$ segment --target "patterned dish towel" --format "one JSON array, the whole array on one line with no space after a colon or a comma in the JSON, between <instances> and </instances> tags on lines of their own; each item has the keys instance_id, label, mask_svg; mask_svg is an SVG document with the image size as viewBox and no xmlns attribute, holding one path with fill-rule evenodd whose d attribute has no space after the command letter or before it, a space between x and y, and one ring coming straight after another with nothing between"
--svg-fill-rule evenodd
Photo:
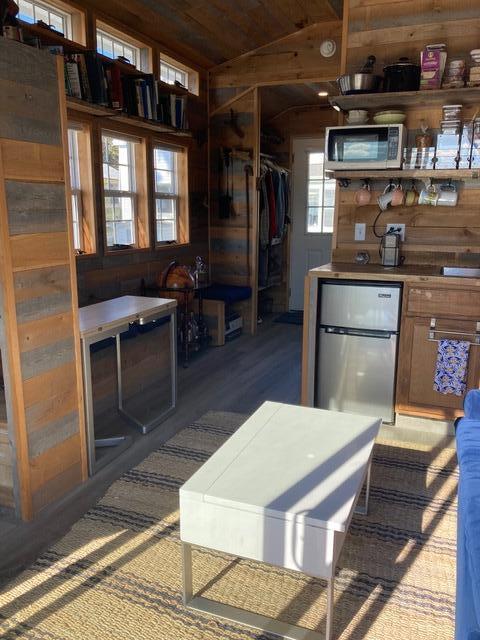
<instances>
[{"instance_id":1,"label":"patterned dish towel","mask_svg":"<svg viewBox=\"0 0 480 640\"><path fill-rule=\"evenodd\" d=\"M469 349L470 344L466 341L443 339L438 344L437 360L433 387L435 391L444 394L453 394L457 396L461 396L465 393L468 368Z\"/></svg>"}]
</instances>

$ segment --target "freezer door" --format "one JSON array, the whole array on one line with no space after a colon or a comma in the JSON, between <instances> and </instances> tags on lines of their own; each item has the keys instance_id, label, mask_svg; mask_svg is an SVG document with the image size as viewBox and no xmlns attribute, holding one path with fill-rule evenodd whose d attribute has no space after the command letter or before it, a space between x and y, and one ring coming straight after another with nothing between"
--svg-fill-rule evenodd
<instances>
[{"instance_id":1,"label":"freezer door","mask_svg":"<svg viewBox=\"0 0 480 640\"><path fill-rule=\"evenodd\" d=\"M317 389L316 406L325 409L353 413L382 418L383 422L394 423L395 362L396 358L397 335L385 333L385 337L374 337L358 330L357 335L330 333L322 327L319 331L319 356L316 380Z\"/></svg>"},{"instance_id":2,"label":"freezer door","mask_svg":"<svg viewBox=\"0 0 480 640\"><path fill-rule=\"evenodd\" d=\"M387 285L352 283L345 284L325 282L321 288L321 303L320 324L362 329L397 331L399 323L399 314L401 290L401 285L397 284Z\"/></svg>"}]
</instances>

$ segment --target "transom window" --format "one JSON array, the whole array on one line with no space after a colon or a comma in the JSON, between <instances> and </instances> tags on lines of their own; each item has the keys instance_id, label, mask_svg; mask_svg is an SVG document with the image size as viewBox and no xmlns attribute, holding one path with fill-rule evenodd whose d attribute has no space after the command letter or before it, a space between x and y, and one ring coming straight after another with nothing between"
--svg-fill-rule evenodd
<instances>
[{"instance_id":1,"label":"transom window","mask_svg":"<svg viewBox=\"0 0 480 640\"><path fill-rule=\"evenodd\" d=\"M65 38L72 39L72 26L71 15L47 3L36 0L17 0L19 8L18 18L26 22L34 24L38 21L42 21L56 30L64 34Z\"/></svg>"},{"instance_id":2,"label":"transom window","mask_svg":"<svg viewBox=\"0 0 480 640\"><path fill-rule=\"evenodd\" d=\"M82 191L80 175L78 130L68 128L68 141L69 161L71 189L74 248L78 251L83 251L83 242L81 226L82 222Z\"/></svg>"},{"instance_id":3,"label":"transom window","mask_svg":"<svg viewBox=\"0 0 480 640\"><path fill-rule=\"evenodd\" d=\"M308 152L308 188L307 217L307 233L332 233L333 229L335 198L336 180L326 176L324 166L324 152Z\"/></svg>"},{"instance_id":4,"label":"transom window","mask_svg":"<svg viewBox=\"0 0 480 640\"><path fill-rule=\"evenodd\" d=\"M178 239L179 188L179 152L158 146L154 148L154 177L155 199L156 237L157 242L170 242L179 240Z\"/></svg>"},{"instance_id":5,"label":"transom window","mask_svg":"<svg viewBox=\"0 0 480 640\"><path fill-rule=\"evenodd\" d=\"M140 67L140 50L139 48L120 38L97 27L97 51L101 54L112 59L116 59L120 57L126 58L132 65L138 68Z\"/></svg>"},{"instance_id":6,"label":"transom window","mask_svg":"<svg viewBox=\"0 0 480 640\"><path fill-rule=\"evenodd\" d=\"M102 141L104 191L107 247L112 247L119 245L136 245L136 198L134 141L116 135L102 134Z\"/></svg>"},{"instance_id":7,"label":"transom window","mask_svg":"<svg viewBox=\"0 0 480 640\"><path fill-rule=\"evenodd\" d=\"M179 68L172 64L161 59L160 66L160 79L164 82L172 85L178 82L187 89L189 85L188 82L188 72L184 70Z\"/></svg>"}]
</instances>

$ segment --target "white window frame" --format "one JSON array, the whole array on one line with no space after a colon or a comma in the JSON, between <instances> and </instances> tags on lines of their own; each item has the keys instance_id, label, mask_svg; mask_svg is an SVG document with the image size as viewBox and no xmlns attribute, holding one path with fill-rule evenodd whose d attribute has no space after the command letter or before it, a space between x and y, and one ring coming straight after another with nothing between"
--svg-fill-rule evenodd
<instances>
[{"instance_id":1,"label":"white window frame","mask_svg":"<svg viewBox=\"0 0 480 640\"><path fill-rule=\"evenodd\" d=\"M165 78L163 71L166 68L184 76L185 81L181 83L189 92L199 96L199 76L198 72L178 61L163 53L160 53L160 80L165 83L174 86L174 83Z\"/></svg>"},{"instance_id":2,"label":"white window frame","mask_svg":"<svg viewBox=\"0 0 480 640\"><path fill-rule=\"evenodd\" d=\"M129 245L133 248L137 246L137 220L138 196L136 187L135 148L136 141L129 137L122 134L109 131L102 131L102 174L104 187L103 192L104 196L105 220L104 228L105 232L105 244L109 250L113 248L115 244L125 244L123 243L118 243L116 237L116 223L125 222L125 220L107 220L106 206L107 198L130 198L132 210L131 224L132 228L132 243ZM129 181L131 188L129 191L113 189L105 187L105 165L112 166L103 159L103 146L104 138L110 138L124 141L129 144L129 161L128 165L129 171ZM108 245L108 235L107 228L109 224L113 225L114 242Z\"/></svg>"},{"instance_id":3,"label":"white window frame","mask_svg":"<svg viewBox=\"0 0 480 640\"><path fill-rule=\"evenodd\" d=\"M334 220L332 216L332 226L325 229L325 211L330 209L334 215L335 206L325 206L325 184L334 184L336 191L336 181L333 177L329 177L326 173L325 168L325 154L321 151L307 151L307 170L308 168L307 180L306 217L305 218L306 227L305 231L307 235L322 234L329 234L333 233ZM313 178L310 175L311 166L310 159L311 155L317 155L319 154L323 155L323 169L322 176ZM313 183L320 183L322 186L322 203L320 206L310 205L309 197L310 185ZM318 224L316 230L310 230L310 226L309 222L311 209L318 209L320 225L320 230L318 230Z\"/></svg>"},{"instance_id":4,"label":"white window frame","mask_svg":"<svg viewBox=\"0 0 480 640\"><path fill-rule=\"evenodd\" d=\"M181 208L181 198L180 189L181 177L179 174L181 164L179 156L184 153L184 149L178 149L158 143L154 145L153 152L154 186L155 214L155 240L157 245L173 242L179 243L179 219ZM157 149L167 151L174 153L174 167L173 171L174 179L174 193L168 193L157 191L157 184L155 172L160 169L155 165L155 152ZM164 220L169 220L168 218L158 217L158 212L157 203L163 200L173 201L174 205L174 218L175 238L166 240L158 237L158 223Z\"/></svg>"},{"instance_id":5,"label":"white window frame","mask_svg":"<svg viewBox=\"0 0 480 640\"><path fill-rule=\"evenodd\" d=\"M68 127L68 145L71 193L72 219L74 249L81 252L84 250L83 229L82 230L83 220L82 186L81 184L79 158L78 139L79 130L75 127Z\"/></svg>"},{"instance_id":6,"label":"white window frame","mask_svg":"<svg viewBox=\"0 0 480 640\"><path fill-rule=\"evenodd\" d=\"M51 21L50 15L53 14L62 20L64 25L62 32L66 39L72 40L73 36L72 25L72 14L59 8L54 4L52 4L38 0L19 0L19 18L25 22L32 24L36 23L38 19L36 15L36 9L40 9L48 12L48 19L47 24L50 25ZM22 2L27 2L32 5L34 17L32 21L23 14L21 8Z\"/></svg>"},{"instance_id":7,"label":"white window frame","mask_svg":"<svg viewBox=\"0 0 480 640\"><path fill-rule=\"evenodd\" d=\"M115 45L122 49L121 55L129 60L132 65L142 71L142 62L141 49L132 43L126 38L124 39L102 27L97 26L96 31L96 46L98 53L114 60L119 56L110 56L103 48L103 40L108 38L112 43L112 52ZM125 55L125 48L130 49L134 55L132 56L134 57Z\"/></svg>"},{"instance_id":8,"label":"white window frame","mask_svg":"<svg viewBox=\"0 0 480 640\"><path fill-rule=\"evenodd\" d=\"M161 81L170 84L175 85L175 82L178 80L182 86L188 89L189 83L189 73L185 70L178 67L171 63L161 59L160 62L160 77ZM173 82L169 77L170 73L174 75Z\"/></svg>"}]
</instances>

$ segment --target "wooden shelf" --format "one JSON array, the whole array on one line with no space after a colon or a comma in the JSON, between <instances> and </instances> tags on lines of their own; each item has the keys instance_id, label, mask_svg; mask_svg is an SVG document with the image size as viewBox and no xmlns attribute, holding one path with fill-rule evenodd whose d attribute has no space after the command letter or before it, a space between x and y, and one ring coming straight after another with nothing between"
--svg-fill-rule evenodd
<instances>
[{"instance_id":1,"label":"wooden shelf","mask_svg":"<svg viewBox=\"0 0 480 640\"><path fill-rule=\"evenodd\" d=\"M66 97L67 104L67 108L73 110L101 117L111 117L118 114L118 112L114 110L101 105L95 104L84 100L69 96Z\"/></svg>"},{"instance_id":2,"label":"wooden shelf","mask_svg":"<svg viewBox=\"0 0 480 640\"><path fill-rule=\"evenodd\" d=\"M127 124L159 133L166 133L180 137L192 137L191 131L182 129L178 129L169 125L163 124L136 116L131 115L73 97L67 96L67 108L71 111L86 113L99 117L125 122Z\"/></svg>"},{"instance_id":3,"label":"wooden shelf","mask_svg":"<svg viewBox=\"0 0 480 640\"><path fill-rule=\"evenodd\" d=\"M386 107L416 107L430 107L434 105L453 104L461 104L465 105L478 103L480 106L480 87L472 88L429 90L411 92L379 93L344 95L334 96L329 99L330 105L337 105L344 111L352 109L372 109Z\"/></svg>"},{"instance_id":4,"label":"wooden shelf","mask_svg":"<svg viewBox=\"0 0 480 640\"><path fill-rule=\"evenodd\" d=\"M328 171L326 172L332 174L335 179L364 179L368 178L373 179L378 178L382 179L397 178L413 178L417 179L430 178L459 180L470 179L480 179L480 169L466 169L452 170L448 169L434 170L426 170L417 169L413 170L362 170Z\"/></svg>"},{"instance_id":5,"label":"wooden shelf","mask_svg":"<svg viewBox=\"0 0 480 640\"><path fill-rule=\"evenodd\" d=\"M115 112L115 114L110 116L110 119L124 122L127 124L160 133L167 133L171 135L182 137L192 137L191 131L184 129L179 129L169 125L163 124L136 116Z\"/></svg>"}]
</instances>

